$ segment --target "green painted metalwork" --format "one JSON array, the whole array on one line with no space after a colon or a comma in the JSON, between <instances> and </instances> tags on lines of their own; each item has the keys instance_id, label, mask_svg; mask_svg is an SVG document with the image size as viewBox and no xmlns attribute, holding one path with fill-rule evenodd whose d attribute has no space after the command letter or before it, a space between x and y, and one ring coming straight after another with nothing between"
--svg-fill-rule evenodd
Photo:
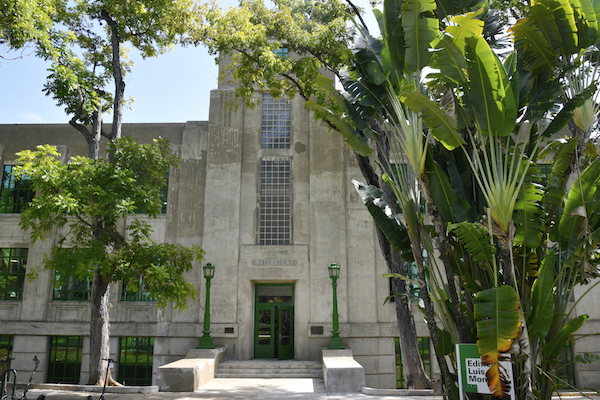
<instances>
[{"instance_id":1,"label":"green painted metalwork","mask_svg":"<svg viewBox=\"0 0 600 400\"><path fill-rule=\"evenodd\" d=\"M294 283L267 283L265 284L256 284L255 291L255 323L254 346L254 358L276 358L282 360L294 358Z\"/></svg>"}]
</instances>

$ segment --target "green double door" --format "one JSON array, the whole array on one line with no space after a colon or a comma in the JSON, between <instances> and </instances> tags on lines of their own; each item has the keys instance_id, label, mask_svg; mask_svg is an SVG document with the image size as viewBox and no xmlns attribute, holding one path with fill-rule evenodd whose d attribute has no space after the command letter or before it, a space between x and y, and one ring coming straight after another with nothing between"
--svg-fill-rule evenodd
<instances>
[{"instance_id":1,"label":"green double door","mask_svg":"<svg viewBox=\"0 0 600 400\"><path fill-rule=\"evenodd\" d=\"M254 358L266 358L284 360L294 358L294 311L293 298L294 284L256 284L255 309L254 352Z\"/></svg>"}]
</instances>

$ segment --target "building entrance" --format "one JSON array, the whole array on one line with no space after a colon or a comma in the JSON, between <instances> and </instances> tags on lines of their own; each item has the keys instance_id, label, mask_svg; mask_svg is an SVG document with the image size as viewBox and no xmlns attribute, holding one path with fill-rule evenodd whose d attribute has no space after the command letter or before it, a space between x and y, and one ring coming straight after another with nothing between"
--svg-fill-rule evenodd
<instances>
[{"instance_id":1,"label":"building entrance","mask_svg":"<svg viewBox=\"0 0 600 400\"><path fill-rule=\"evenodd\" d=\"M282 284L259 284L257 283L255 287L255 317L254 340L254 358L274 358L282 360L290 359L294 358L294 283Z\"/></svg>"}]
</instances>

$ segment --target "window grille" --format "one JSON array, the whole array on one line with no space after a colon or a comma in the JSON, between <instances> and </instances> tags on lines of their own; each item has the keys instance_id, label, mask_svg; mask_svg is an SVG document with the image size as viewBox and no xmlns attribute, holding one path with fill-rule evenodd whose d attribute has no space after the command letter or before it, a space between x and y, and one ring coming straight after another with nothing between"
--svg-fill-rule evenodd
<instances>
[{"instance_id":1,"label":"window grille","mask_svg":"<svg viewBox=\"0 0 600 400\"><path fill-rule=\"evenodd\" d=\"M263 93L262 104L262 148L269 149L286 149L290 148L290 131L291 107L288 99L281 99L277 100L267 93Z\"/></svg>"},{"instance_id":2,"label":"window grille","mask_svg":"<svg viewBox=\"0 0 600 400\"><path fill-rule=\"evenodd\" d=\"M17 181L13 174L14 165L5 165L3 168L2 183L0 187L0 213L20 213L24 211L28 204L33 199L34 193L32 188L30 179L24 177Z\"/></svg>"},{"instance_id":3,"label":"window grille","mask_svg":"<svg viewBox=\"0 0 600 400\"><path fill-rule=\"evenodd\" d=\"M419 352L423 361L423 365L425 372L428 376L431 376L431 363L430 342L428 337L421 337L417 339L419 348ZM395 349L396 371L396 376L397 388L405 388L405 381L403 372L403 368L401 352L399 341L399 338L395 338Z\"/></svg>"},{"instance_id":4,"label":"window grille","mask_svg":"<svg viewBox=\"0 0 600 400\"><path fill-rule=\"evenodd\" d=\"M137 278L137 282L132 282L129 284L123 280L121 301L144 301L153 302L157 300L156 297L151 295L147 290L144 282L141 276Z\"/></svg>"},{"instance_id":5,"label":"window grille","mask_svg":"<svg viewBox=\"0 0 600 400\"><path fill-rule=\"evenodd\" d=\"M285 58L289 57L289 49L286 47L281 47L279 48L273 51L273 52L276 57Z\"/></svg>"},{"instance_id":6,"label":"window grille","mask_svg":"<svg viewBox=\"0 0 600 400\"><path fill-rule=\"evenodd\" d=\"M0 248L0 300L22 300L22 296L25 277L28 249L24 248Z\"/></svg>"},{"instance_id":7,"label":"window grille","mask_svg":"<svg viewBox=\"0 0 600 400\"><path fill-rule=\"evenodd\" d=\"M46 383L78 384L80 380L81 364L82 358L83 336L52 336L50 339L50 350L49 357Z\"/></svg>"},{"instance_id":8,"label":"window grille","mask_svg":"<svg viewBox=\"0 0 600 400\"><path fill-rule=\"evenodd\" d=\"M88 279L78 279L73 276L68 276L63 278L57 273L55 273L55 282L53 294L53 300L58 301L89 301L91 293L91 281Z\"/></svg>"},{"instance_id":9,"label":"window grille","mask_svg":"<svg viewBox=\"0 0 600 400\"><path fill-rule=\"evenodd\" d=\"M559 355L557 364L556 375L563 381L557 381L557 386L560 388L569 389L576 385L575 374L575 361L573 353L573 347L571 342L567 342Z\"/></svg>"},{"instance_id":10,"label":"window grille","mask_svg":"<svg viewBox=\"0 0 600 400\"><path fill-rule=\"evenodd\" d=\"M154 343L154 338L148 337L122 337L120 347L120 356L118 377L119 381L126 385L143 386L148 386L152 384L153 349Z\"/></svg>"},{"instance_id":11,"label":"window grille","mask_svg":"<svg viewBox=\"0 0 600 400\"><path fill-rule=\"evenodd\" d=\"M292 195L291 174L291 163L289 159L287 160L261 160L260 175L259 198L259 236L258 241L260 245L287 245L291 244L291 199Z\"/></svg>"}]
</instances>

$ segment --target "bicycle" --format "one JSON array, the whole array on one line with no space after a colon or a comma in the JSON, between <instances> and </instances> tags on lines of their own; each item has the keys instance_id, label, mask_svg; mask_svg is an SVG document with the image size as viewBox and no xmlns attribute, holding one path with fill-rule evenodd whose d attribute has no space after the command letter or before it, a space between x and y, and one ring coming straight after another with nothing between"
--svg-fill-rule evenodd
<instances>
[{"instance_id":1,"label":"bicycle","mask_svg":"<svg viewBox=\"0 0 600 400\"><path fill-rule=\"evenodd\" d=\"M33 361L35 364L34 368L32 372L29 380L26 386L22 395L19 400L27 400L27 399L26 395L28 391L34 376L39 365L40 360L39 359L38 360L37 355L35 355Z\"/></svg>"}]
</instances>

